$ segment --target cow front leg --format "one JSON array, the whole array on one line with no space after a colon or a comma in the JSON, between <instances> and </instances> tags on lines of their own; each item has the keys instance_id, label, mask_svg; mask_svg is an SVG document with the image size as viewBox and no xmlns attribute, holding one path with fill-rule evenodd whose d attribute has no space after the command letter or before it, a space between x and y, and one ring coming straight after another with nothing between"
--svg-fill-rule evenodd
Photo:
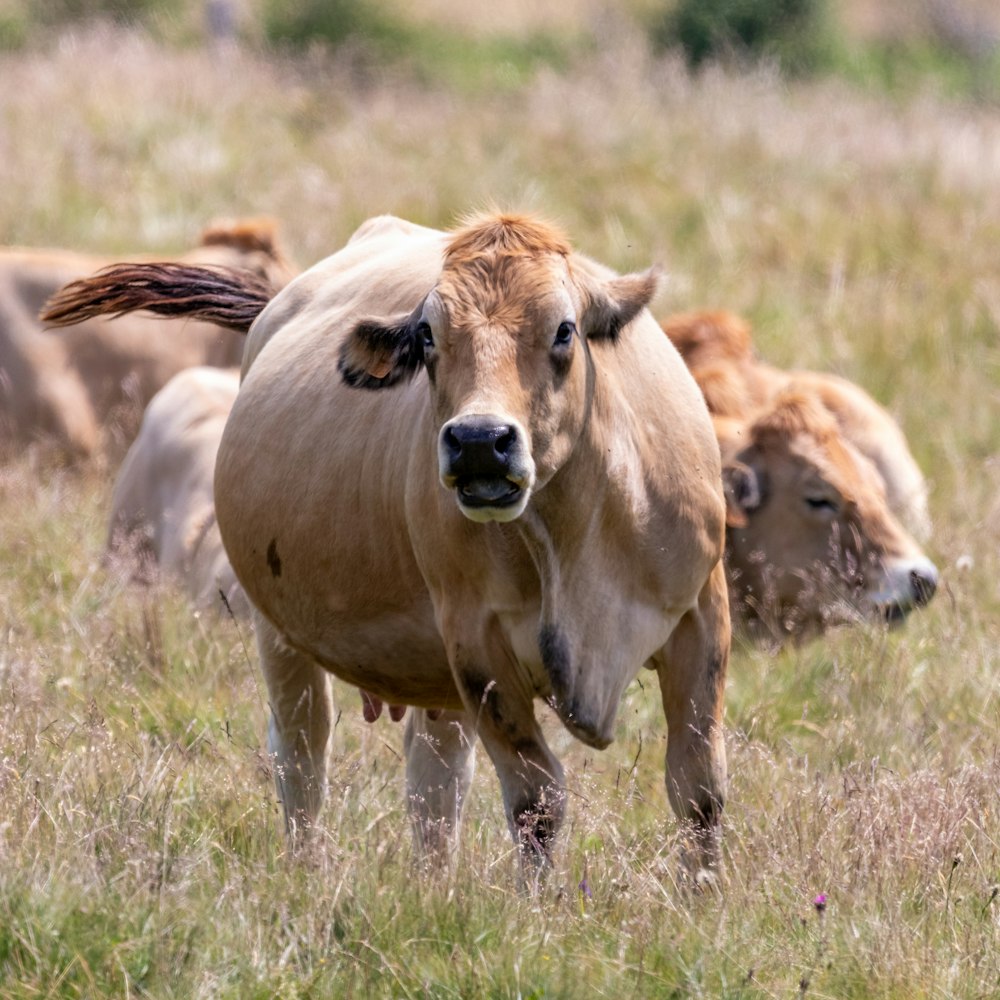
<instances>
[{"instance_id":1,"label":"cow front leg","mask_svg":"<svg viewBox=\"0 0 1000 1000\"><path fill-rule=\"evenodd\" d=\"M724 693L730 646L729 606L722 562L718 564L703 589L695 607L684 616L661 652L655 659L668 728L668 743L666 755L666 786L671 806L678 817L690 824L694 850L687 862L696 883L713 876L719 868L721 843L721 817L725 799L727 778L723 728Z\"/></svg>"},{"instance_id":2,"label":"cow front leg","mask_svg":"<svg viewBox=\"0 0 1000 1000\"><path fill-rule=\"evenodd\" d=\"M509 831L520 852L523 873L528 883L534 883L551 864L553 841L563 821L565 810L565 788L562 766L548 747L535 717L533 698L528 692L518 690L510 673L493 676L488 669L463 663L456 672L468 716L498 774Z\"/></svg>"},{"instance_id":3,"label":"cow front leg","mask_svg":"<svg viewBox=\"0 0 1000 1000\"><path fill-rule=\"evenodd\" d=\"M443 862L454 848L466 796L474 774L475 735L465 713L448 711L433 714L433 719L425 709L413 709L408 714L404 740L406 763L406 785L407 803L418 851L430 861Z\"/></svg>"},{"instance_id":4,"label":"cow front leg","mask_svg":"<svg viewBox=\"0 0 1000 1000\"><path fill-rule=\"evenodd\" d=\"M287 830L293 836L312 825L316 820L326 792L327 752L331 729L332 705L328 673L312 659L290 648L262 616L255 615L257 643L271 711L268 733L268 749L272 758L278 795L283 807Z\"/></svg>"}]
</instances>

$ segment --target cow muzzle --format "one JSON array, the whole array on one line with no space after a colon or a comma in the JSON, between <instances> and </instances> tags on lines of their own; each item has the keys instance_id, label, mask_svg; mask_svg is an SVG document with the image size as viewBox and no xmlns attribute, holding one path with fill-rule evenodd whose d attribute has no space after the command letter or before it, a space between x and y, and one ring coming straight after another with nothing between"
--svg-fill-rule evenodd
<instances>
[{"instance_id":1,"label":"cow muzzle","mask_svg":"<svg viewBox=\"0 0 1000 1000\"><path fill-rule=\"evenodd\" d=\"M479 414L457 417L443 426L438 443L440 480L446 489L454 490L460 508L465 515L475 521L510 521L519 516L526 506L535 477L535 472L523 429L516 423L490 414Z\"/></svg>"},{"instance_id":2,"label":"cow muzzle","mask_svg":"<svg viewBox=\"0 0 1000 1000\"><path fill-rule=\"evenodd\" d=\"M893 560L886 565L880 588L868 597L883 618L891 624L900 622L912 611L928 604L935 594L939 581L938 568L926 557Z\"/></svg>"}]
</instances>

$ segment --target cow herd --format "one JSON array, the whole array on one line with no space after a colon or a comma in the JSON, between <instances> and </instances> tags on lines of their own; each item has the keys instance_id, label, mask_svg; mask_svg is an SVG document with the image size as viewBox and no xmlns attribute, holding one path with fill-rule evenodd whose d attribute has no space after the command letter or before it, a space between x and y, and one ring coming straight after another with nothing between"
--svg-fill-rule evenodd
<instances>
[{"instance_id":1,"label":"cow herd","mask_svg":"<svg viewBox=\"0 0 1000 1000\"><path fill-rule=\"evenodd\" d=\"M508 825L528 873L545 869L565 808L564 775L536 717L534 700L545 700L571 734L595 748L609 744L622 692L645 667L656 672L667 722L666 787L672 808L690 833L689 870L696 882L716 870L727 773L721 722L731 627L767 644L804 640L834 625L874 618L895 623L933 597L939 574L919 546L929 535L926 484L900 430L886 411L856 385L826 374L782 371L757 359L747 325L729 313L691 313L656 323L647 307L656 289L656 271L621 276L575 252L558 230L529 216L477 216L448 233L385 216L367 221L341 250L296 277L269 228L254 222L210 229L200 248L176 262L120 265L83 278L103 263L75 256L10 251L0 264L0 399L8 449L43 437L74 461L93 455L115 435L132 441L114 486L107 548L136 578L171 577L198 603L252 618L271 711L268 742L289 830L295 838L315 822L323 801L332 714L328 677L331 673L364 691L365 718L376 719L384 701L406 717L406 792L417 844L427 854L447 854L456 834L480 739L499 776Z\"/></svg>"}]
</instances>

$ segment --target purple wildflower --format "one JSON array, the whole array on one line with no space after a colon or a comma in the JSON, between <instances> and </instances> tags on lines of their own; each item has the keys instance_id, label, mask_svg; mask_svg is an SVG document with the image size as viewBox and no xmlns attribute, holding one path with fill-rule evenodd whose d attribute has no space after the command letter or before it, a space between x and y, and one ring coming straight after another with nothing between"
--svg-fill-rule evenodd
<instances>
[{"instance_id":1,"label":"purple wildflower","mask_svg":"<svg viewBox=\"0 0 1000 1000\"><path fill-rule=\"evenodd\" d=\"M820 893L814 898L813 903L814 907L819 914L824 913L827 903L827 895L824 893Z\"/></svg>"}]
</instances>

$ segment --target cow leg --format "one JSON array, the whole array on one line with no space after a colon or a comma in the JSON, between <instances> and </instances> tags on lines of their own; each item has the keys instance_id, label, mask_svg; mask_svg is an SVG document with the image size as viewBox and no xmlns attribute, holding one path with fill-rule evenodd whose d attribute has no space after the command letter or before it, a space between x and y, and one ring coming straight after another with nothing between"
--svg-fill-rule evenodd
<instances>
[{"instance_id":1,"label":"cow leg","mask_svg":"<svg viewBox=\"0 0 1000 1000\"><path fill-rule=\"evenodd\" d=\"M720 561L703 589L696 606L683 617L661 653L655 659L668 728L668 745L666 755L666 786L671 806L678 817L692 826L695 853L688 860L696 883L719 868L721 817L726 791L726 762L723 734L724 688L730 648L729 606L723 568Z\"/></svg>"},{"instance_id":2,"label":"cow leg","mask_svg":"<svg viewBox=\"0 0 1000 1000\"><path fill-rule=\"evenodd\" d=\"M268 749L273 761L278 795L283 805L288 832L293 835L315 822L326 791L326 757L331 727L332 705L328 675L314 660L288 647L261 615L255 615L256 636L271 712L268 734Z\"/></svg>"},{"instance_id":3,"label":"cow leg","mask_svg":"<svg viewBox=\"0 0 1000 1000\"><path fill-rule=\"evenodd\" d=\"M565 809L565 791L563 769L547 744L535 717L532 694L517 691L512 680L516 675L509 664L506 668L507 686L478 669L460 669L456 672L472 723L498 773L509 831L520 852L525 880L532 884L550 866L553 841L563 820Z\"/></svg>"},{"instance_id":4,"label":"cow leg","mask_svg":"<svg viewBox=\"0 0 1000 1000\"><path fill-rule=\"evenodd\" d=\"M467 716L460 712L444 712L431 719L425 709L413 709L408 714L404 740L406 760L406 788L408 807L418 850L430 860L444 861L455 845L465 799L473 778L475 737Z\"/></svg>"}]
</instances>

